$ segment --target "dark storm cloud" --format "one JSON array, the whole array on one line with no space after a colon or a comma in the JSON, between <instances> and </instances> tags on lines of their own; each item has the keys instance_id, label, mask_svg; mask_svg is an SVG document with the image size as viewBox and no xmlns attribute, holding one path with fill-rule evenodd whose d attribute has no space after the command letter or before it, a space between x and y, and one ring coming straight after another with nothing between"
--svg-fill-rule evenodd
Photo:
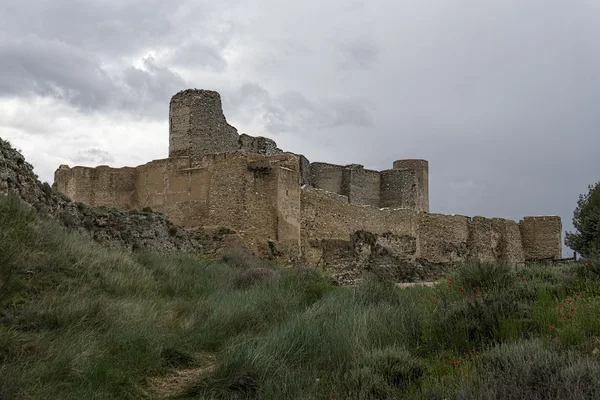
<instances>
[{"instance_id":1,"label":"dark storm cloud","mask_svg":"<svg viewBox=\"0 0 600 400\"><path fill-rule=\"evenodd\" d=\"M98 108L108 104L111 94L117 89L112 80L100 67L100 61L91 54L57 40L43 40L35 36L30 36L17 39L4 37L0 39L0 59L2 63L0 67L0 95L29 95L34 94L59 98L85 108Z\"/></svg>"},{"instance_id":2,"label":"dark storm cloud","mask_svg":"<svg viewBox=\"0 0 600 400\"><path fill-rule=\"evenodd\" d=\"M0 68L0 96L46 96L65 101L85 111L112 110L125 110L149 117L164 117L165 105L174 93L187 87L186 81L168 68L157 65L153 58L143 59L143 69L130 67L111 75L102 68L100 60L92 54L57 40L43 40L34 36L20 39L0 39L0 59L4 60Z\"/></svg>"},{"instance_id":3,"label":"dark storm cloud","mask_svg":"<svg viewBox=\"0 0 600 400\"><path fill-rule=\"evenodd\" d=\"M3 0L0 6L0 30L17 37L31 35L35 35L48 40L55 40L91 51L114 55L121 55L130 53L147 44L160 42L174 30L168 16L173 7L169 2L158 0L113 1L91 0L76 1L70 0L53 0L49 1L39 0Z\"/></svg>"},{"instance_id":4,"label":"dark storm cloud","mask_svg":"<svg viewBox=\"0 0 600 400\"><path fill-rule=\"evenodd\" d=\"M220 53L227 40L225 35L233 29L230 25L213 25L205 23L212 9L201 2L182 2L175 5L157 0L112 1L92 0L77 2L71 0L31 1L26 4L21 1L7 0L0 5L0 96L46 96L65 101L85 111L110 111L131 112L144 117L161 118L165 116L165 105L173 94L190 86L175 70L177 66L199 70L205 69L223 71L227 63ZM207 33L204 42L189 40L188 26L202 23L221 35L216 38ZM143 54L145 49L168 48L168 57L160 62ZM135 67L122 59L132 54L140 53L142 67ZM174 23L179 24L180 30L175 29Z\"/></svg>"}]
</instances>

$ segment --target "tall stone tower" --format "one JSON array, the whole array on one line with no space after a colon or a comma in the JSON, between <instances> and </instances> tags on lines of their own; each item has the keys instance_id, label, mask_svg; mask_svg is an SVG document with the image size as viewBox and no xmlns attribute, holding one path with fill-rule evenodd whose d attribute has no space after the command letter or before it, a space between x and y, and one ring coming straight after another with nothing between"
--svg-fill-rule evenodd
<instances>
[{"instance_id":1,"label":"tall stone tower","mask_svg":"<svg viewBox=\"0 0 600 400\"><path fill-rule=\"evenodd\" d=\"M180 92L173 96L170 102L169 115L169 157L179 157L183 156L198 157L208 154L237 151L239 136L236 128L228 124L222 110L221 98L218 92L209 90L189 89Z\"/></svg>"}]
</instances>

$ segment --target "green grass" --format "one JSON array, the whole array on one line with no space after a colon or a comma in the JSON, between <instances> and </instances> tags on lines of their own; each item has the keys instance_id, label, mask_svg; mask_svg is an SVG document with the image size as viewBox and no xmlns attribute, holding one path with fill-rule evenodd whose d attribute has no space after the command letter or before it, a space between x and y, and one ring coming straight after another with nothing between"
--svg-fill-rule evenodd
<instances>
[{"instance_id":1,"label":"green grass","mask_svg":"<svg viewBox=\"0 0 600 400\"><path fill-rule=\"evenodd\" d=\"M401 289L374 276L356 287L337 287L312 269L285 268L238 253L228 254L222 261L201 255L129 253L108 249L46 220L40 220L10 199L1 199L0 210L0 399L127 399L150 398L209 399L535 399L600 399L600 262L556 267L534 266L516 271L502 265L473 263L461 266L435 287Z\"/></svg>"}]
</instances>

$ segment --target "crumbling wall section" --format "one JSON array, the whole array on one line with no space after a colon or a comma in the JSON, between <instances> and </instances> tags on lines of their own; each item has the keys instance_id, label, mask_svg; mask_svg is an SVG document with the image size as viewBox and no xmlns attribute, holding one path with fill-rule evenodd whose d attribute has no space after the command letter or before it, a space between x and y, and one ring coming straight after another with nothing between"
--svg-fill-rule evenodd
<instances>
[{"instance_id":1,"label":"crumbling wall section","mask_svg":"<svg viewBox=\"0 0 600 400\"><path fill-rule=\"evenodd\" d=\"M301 191L301 221L303 254L309 264L315 265L323 255L323 247L326 242L337 241L348 241L353 232L362 230L380 234L387 232L400 236L406 235L415 237L416 233L416 213L410 210L380 210L376 207L352 205L348 201L347 197L323 190L306 187Z\"/></svg>"},{"instance_id":2,"label":"crumbling wall section","mask_svg":"<svg viewBox=\"0 0 600 400\"><path fill-rule=\"evenodd\" d=\"M458 215L433 214L407 209L396 209L354 205L349 203L347 197L308 187L301 192L301 226L303 255L308 264L314 265L325 264L344 271L366 269L394 270L395 276L431 276L442 273L448 266L469 260L490 261L502 261L514 266L525 261L518 224L513 221L498 218L490 219L479 217L471 218Z\"/></svg>"},{"instance_id":3,"label":"crumbling wall section","mask_svg":"<svg viewBox=\"0 0 600 400\"><path fill-rule=\"evenodd\" d=\"M562 225L561 220L559 216L528 216L521 220L519 224L525 259L531 260L557 259L562 257L562 239L561 241Z\"/></svg>"},{"instance_id":4,"label":"crumbling wall section","mask_svg":"<svg viewBox=\"0 0 600 400\"><path fill-rule=\"evenodd\" d=\"M278 148L276 142L271 139L259 136L260 137L255 137L245 134L239 135L238 144L238 150L254 153L270 156L273 155L281 154L282 150Z\"/></svg>"}]
</instances>

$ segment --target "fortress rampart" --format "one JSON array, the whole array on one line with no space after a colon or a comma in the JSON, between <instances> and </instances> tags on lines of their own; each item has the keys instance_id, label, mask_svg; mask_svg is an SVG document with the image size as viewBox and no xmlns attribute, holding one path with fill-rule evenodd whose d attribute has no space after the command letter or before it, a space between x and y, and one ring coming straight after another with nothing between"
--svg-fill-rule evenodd
<instances>
[{"instance_id":1,"label":"fortress rampart","mask_svg":"<svg viewBox=\"0 0 600 400\"><path fill-rule=\"evenodd\" d=\"M60 166L55 173L54 188L74 200L90 205L114 206L125 210L148 207L166 214L173 222L190 230L217 230L223 228L235 233L243 245L262 255L281 256L315 265L323 263L343 269L351 264L356 268L372 263L381 263L443 266L470 259L486 261L505 261L511 264L532 260L561 257L561 220L557 216L526 217L519 223L507 219L446 215L429 213L428 162L424 160L396 160L390 170L374 171L357 164L342 166L319 162L310 163L304 156L281 151L272 140L238 133L224 118L219 93L203 90L186 90L175 95L170 102L169 158L155 161L136 167L114 168L103 166L93 168Z\"/></svg>"}]
</instances>

